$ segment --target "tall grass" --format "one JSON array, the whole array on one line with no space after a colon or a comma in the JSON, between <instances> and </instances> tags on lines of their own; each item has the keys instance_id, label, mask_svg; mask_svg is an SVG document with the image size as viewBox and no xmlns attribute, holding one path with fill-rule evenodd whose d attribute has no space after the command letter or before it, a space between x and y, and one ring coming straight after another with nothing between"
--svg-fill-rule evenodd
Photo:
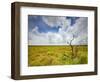
<instances>
[{"instance_id":1,"label":"tall grass","mask_svg":"<svg viewBox=\"0 0 100 82\"><path fill-rule=\"evenodd\" d=\"M69 46L28 46L28 66L42 66L57 65L68 65L83 64L87 64L88 62L88 52L87 45L85 45L75 46L75 45L73 46L74 50L74 55L73 59L72 56L71 47Z\"/></svg>"}]
</instances>

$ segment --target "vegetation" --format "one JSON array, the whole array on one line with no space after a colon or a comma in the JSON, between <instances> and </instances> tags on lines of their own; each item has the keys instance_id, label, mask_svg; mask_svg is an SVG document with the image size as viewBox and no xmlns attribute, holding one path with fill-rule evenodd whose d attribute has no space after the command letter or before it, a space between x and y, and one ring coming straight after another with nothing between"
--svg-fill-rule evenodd
<instances>
[{"instance_id":1,"label":"vegetation","mask_svg":"<svg viewBox=\"0 0 100 82\"><path fill-rule=\"evenodd\" d=\"M73 53L71 47L69 46L28 46L28 66L41 66L56 65L66 65L81 64L87 64L88 62L88 54L87 45L82 45L78 46L74 45L73 48ZM73 55L74 53L74 57Z\"/></svg>"}]
</instances>

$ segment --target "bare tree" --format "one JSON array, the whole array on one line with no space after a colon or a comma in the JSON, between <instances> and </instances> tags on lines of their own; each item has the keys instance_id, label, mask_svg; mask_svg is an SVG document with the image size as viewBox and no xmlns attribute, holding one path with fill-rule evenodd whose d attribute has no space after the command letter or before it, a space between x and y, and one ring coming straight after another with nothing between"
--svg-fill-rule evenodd
<instances>
[{"instance_id":1,"label":"bare tree","mask_svg":"<svg viewBox=\"0 0 100 82\"><path fill-rule=\"evenodd\" d=\"M73 47L72 43L75 38L75 35L73 33L72 38L68 43L68 41L66 42L70 45L72 54L72 58L74 58L74 45Z\"/></svg>"}]
</instances>

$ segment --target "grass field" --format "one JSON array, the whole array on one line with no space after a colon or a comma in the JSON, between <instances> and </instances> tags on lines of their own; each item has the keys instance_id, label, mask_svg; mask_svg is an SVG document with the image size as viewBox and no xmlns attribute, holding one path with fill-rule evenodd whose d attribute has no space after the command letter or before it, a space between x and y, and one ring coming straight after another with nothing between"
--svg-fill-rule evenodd
<instances>
[{"instance_id":1,"label":"grass field","mask_svg":"<svg viewBox=\"0 0 100 82\"><path fill-rule=\"evenodd\" d=\"M66 65L81 64L87 64L88 62L88 50L87 45L84 45L76 46L74 44L73 49L74 56L72 56L72 51L70 46L28 46L28 66L42 66L57 65Z\"/></svg>"}]
</instances>

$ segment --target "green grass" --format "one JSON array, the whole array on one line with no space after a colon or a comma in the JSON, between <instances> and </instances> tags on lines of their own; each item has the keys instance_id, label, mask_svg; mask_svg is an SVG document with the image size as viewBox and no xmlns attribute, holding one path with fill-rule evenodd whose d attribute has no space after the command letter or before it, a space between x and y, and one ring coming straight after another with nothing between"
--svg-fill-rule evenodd
<instances>
[{"instance_id":1,"label":"green grass","mask_svg":"<svg viewBox=\"0 0 100 82\"><path fill-rule=\"evenodd\" d=\"M74 45L73 47L74 51L73 52L74 52L74 56L72 56L72 52L71 47L69 46L28 46L28 66L42 66L57 65L68 65L83 64L87 64L88 62L88 52L87 45L83 45L77 46Z\"/></svg>"}]
</instances>

